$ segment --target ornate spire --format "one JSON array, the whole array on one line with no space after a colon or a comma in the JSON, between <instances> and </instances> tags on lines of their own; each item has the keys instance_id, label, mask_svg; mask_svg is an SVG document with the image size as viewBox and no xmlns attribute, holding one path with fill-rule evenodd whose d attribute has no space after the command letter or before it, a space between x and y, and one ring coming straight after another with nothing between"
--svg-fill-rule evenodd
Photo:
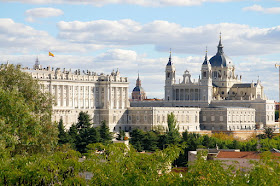
<instances>
[{"instance_id":1,"label":"ornate spire","mask_svg":"<svg viewBox=\"0 0 280 186\"><path fill-rule=\"evenodd\" d=\"M40 69L41 68L40 63L37 55L35 62L34 69L37 70L35 69Z\"/></svg>"},{"instance_id":2,"label":"ornate spire","mask_svg":"<svg viewBox=\"0 0 280 186\"><path fill-rule=\"evenodd\" d=\"M207 49L207 45L206 48L206 50L205 59L203 63L203 65L206 64L210 63L208 61L207 51L208 53Z\"/></svg>"},{"instance_id":3,"label":"ornate spire","mask_svg":"<svg viewBox=\"0 0 280 186\"><path fill-rule=\"evenodd\" d=\"M141 87L141 81L139 75L139 70L138 72L138 79L136 81L136 87Z\"/></svg>"},{"instance_id":4,"label":"ornate spire","mask_svg":"<svg viewBox=\"0 0 280 186\"><path fill-rule=\"evenodd\" d=\"M207 45L206 48L205 60L208 60L207 54L208 50L207 49Z\"/></svg>"},{"instance_id":5,"label":"ornate spire","mask_svg":"<svg viewBox=\"0 0 280 186\"><path fill-rule=\"evenodd\" d=\"M171 52L171 47L170 49L170 53L169 60L167 66L168 66L172 65Z\"/></svg>"},{"instance_id":6,"label":"ornate spire","mask_svg":"<svg viewBox=\"0 0 280 186\"><path fill-rule=\"evenodd\" d=\"M221 35L222 35L220 31L220 37L219 43L217 47L218 47L218 49L217 53L219 54L223 54L223 46L221 40L222 40L222 36Z\"/></svg>"}]
</instances>

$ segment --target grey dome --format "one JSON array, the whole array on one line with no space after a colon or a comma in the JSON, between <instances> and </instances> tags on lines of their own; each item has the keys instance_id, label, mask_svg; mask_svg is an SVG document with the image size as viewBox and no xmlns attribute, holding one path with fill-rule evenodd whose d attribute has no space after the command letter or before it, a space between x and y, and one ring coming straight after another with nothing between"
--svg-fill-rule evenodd
<instances>
[{"instance_id":1,"label":"grey dome","mask_svg":"<svg viewBox=\"0 0 280 186\"><path fill-rule=\"evenodd\" d=\"M212 67L213 66L228 66L232 65L231 59L227 56L225 54L221 54L217 53L216 55L212 57L209 61Z\"/></svg>"},{"instance_id":2,"label":"grey dome","mask_svg":"<svg viewBox=\"0 0 280 186\"><path fill-rule=\"evenodd\" d=\"M133 92L141 92L145 90L140 86L141 87L137 86L133 89Z\"/></svg>"},{"instance_id":3,"label":"grey dome","mask_svg":"<svg viewBox=\"0 0 280 186\"><path fill-rule=\"evenodd\" d=\"M223 50L223 46L221 42L221 38L220 37L219 45L217 47L218 49L216 55L212 57L209 61L211 65L212 66L216 66L221 67L219 66L224 66L224 67L233 65L232 62L232 61L229 57L224 54Z\"/></svg>"}]
</instances>

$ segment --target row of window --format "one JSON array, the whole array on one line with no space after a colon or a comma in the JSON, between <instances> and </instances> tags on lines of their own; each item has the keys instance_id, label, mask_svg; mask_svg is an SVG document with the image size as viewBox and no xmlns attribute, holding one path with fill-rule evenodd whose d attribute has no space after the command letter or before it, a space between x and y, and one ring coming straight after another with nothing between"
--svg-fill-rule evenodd
<instances>
[{"instance_id":1,"label":"row of window","mask_svg":"<svg viewBox=\"0 0 280 186\"><path fill-rule=\"evenodd\" d=\"M255 119L254 115L246 115L248 116L243 115L239 116L240 115L234 116L236 115L231 115L233 116L228 116L228 121L231 122L231 121L234 122L254 122L255 120ZM224 120L224 116L210 116L210 118L211 122L218 121L223 122ZM203 116L202 120L205 122L206 120L207 122L207 116Z\"/></svg>"}]
</instances>

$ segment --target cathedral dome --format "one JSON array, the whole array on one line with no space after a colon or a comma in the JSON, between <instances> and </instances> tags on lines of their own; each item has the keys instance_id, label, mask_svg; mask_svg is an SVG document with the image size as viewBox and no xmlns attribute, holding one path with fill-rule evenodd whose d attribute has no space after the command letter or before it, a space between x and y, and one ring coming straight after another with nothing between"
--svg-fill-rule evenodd
<instances>
[{"instance_id":1,"label":"cathedral dome","mask_svg":"<svg viewBox=\"0 0 280 186\"><path fill-rule=\"evenodd\" d=\"M142 101L142 100L146 99L146 94L144 90L141 85L141 81L139 77L139 72L138 75L138 79L136 81L136 85L132 92L132 100Z\"/></svg>"},{"instance_id":2,"label":"cathedral dome","mask_svg":"<svg viewBox=\"0 0 280 186\"><path fill-rule=\"evenodd\" d=\"M233 65L232 62L232 61L229 57L224 54L223 50L223 46L221 42L221 36L220 38L219 45L217 47L218 49L216 55L212 57L209 61L211 65L211 66L215 66L219 67L224 66L224 67Z\"/></svg>"},{"instance_id":3,"label":"cathedral dome","mask_svg":"<svg viewBox=\"0 0 280 186\"><path fill-rule=\"evenodd\" d=\"M145 90L140 86L136 86L133 90L133 92L141 92Z\"/></svg>"},{"instance_id":4,"label":"cathedral dome","mask_svg":"<svg viewBox=\"0 0 280 186\"><path fill-rule=\"evenodd\" d=\"M228 66L232 65L231 59L227 56L225 54L221 54L217 53L216 55L212 57L209 61L212 67L213 66L220 66L218 67L223 66Z\"/></svg>"}]
</instances>

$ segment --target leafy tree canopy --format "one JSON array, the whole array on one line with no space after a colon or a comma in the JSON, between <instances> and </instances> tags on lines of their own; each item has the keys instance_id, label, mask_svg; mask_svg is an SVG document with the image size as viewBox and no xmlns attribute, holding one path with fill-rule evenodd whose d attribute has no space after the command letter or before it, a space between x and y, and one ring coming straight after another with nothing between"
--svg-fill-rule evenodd
<instances>
[{"instance_id":1,"label":"leafy tree canopy","mask_svg":"<svg viewBox=\"0 0 280 186\"><path fill-rule=\"evenodd\" d=\"M47 152L53 149L57 143L57 128L54 123L51 122L52 104L53 103L50 94L41 93L38 82L32 78L29 74L22 72L19 65L15 66L9 64L0 66L0 135L0 146L9 151L12 155L26 153Z\"/></svg>"}]
</instances>

